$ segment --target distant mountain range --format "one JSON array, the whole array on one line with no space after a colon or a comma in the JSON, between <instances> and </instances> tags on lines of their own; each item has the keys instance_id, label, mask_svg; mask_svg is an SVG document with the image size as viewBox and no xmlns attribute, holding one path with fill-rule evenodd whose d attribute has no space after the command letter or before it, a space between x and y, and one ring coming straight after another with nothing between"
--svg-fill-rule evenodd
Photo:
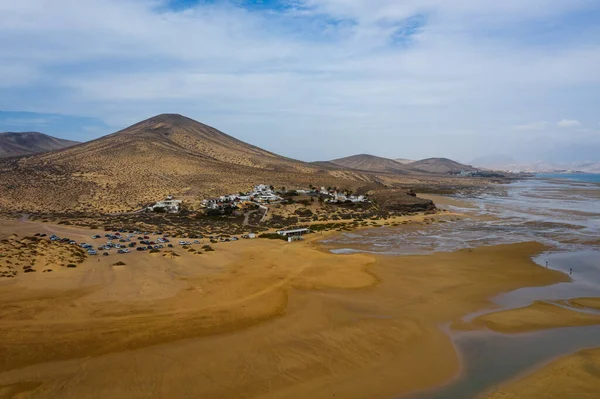
<instances>
[{"instance_id":1,"label":"distant mountain range","mask_svg":"<svg viewBox=\"0 0 600 399\"><path fill-rule=\"evenodd\" d=\"M395 160L376 156L367 154L360 154L356 155L329 161L331 163L335 165L350 169L372 172L383 173L413 174L419 172L402 163Z\"/></svg>"},{"instance_id":2,"label":"distant mountain range","mask_svg":"<svg viewBox=\"0 0 600 399\"><path fill-rule=\"evenodd\" d=\"M414 175L426 173L435 174L459 173L462 171L477 171L477 169L469 165L465 165L446 158L431 158L415 161L391 159L365 154L361 154L329 161L330 163L350 169L372 172L383 173L392 173L408 175Z\"/></svg>"},{"instance_id":3,"label":"distant mountain range","mask_svg":"<svg viewBox=\"0 0 600 399\"><path fill-rule=\"evenodd\" d=\"M454 173L459 173L462 171L470 172L474 172L478 170L478 169L472 166L459 163L455 161L445 158L429 158L407 164L410 167L418 170L425 171L431 173L443 174Z\"/></svg>"},{"instance_id":4,"label":"distant mountain range","mask_svg":"<svg viewBox=\"0 0 600 399\"><path fill-rule=\"evenodd\" d=\"M38 132L6 132L0 134L0 158L13 157L18 156L29 155L62 149L75 145L80 143L74 141L66 140L54 137Z\"/></svg>"},{"instance_id":5,"label":"distant mountain range","mask_svg":"<svg viewBox=\"0 0 600 399\"><path fill-rule=\"evenodd\" d=\"M600 162L598 161L563 163L553 163L544 161L530 162L519 162L509 157L494 156L492 157L485 157L476 159L472 161L473 164L483 168L502 171L517 171L531 173L571 172L600 173Z\"/></svg>"}]
</instances>

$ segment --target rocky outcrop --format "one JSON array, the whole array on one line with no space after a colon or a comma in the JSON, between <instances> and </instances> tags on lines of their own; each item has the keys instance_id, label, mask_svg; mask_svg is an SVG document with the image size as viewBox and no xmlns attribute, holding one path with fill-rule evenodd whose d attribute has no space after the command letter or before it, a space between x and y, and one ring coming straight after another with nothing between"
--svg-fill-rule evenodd
<instances>
[{"instance_id":1,"label":"rocky outcrop","mask_svg":"<svg viewBox=\"0 0 600 399\"><path fill-rule=\"evenodd\" d=\"M433 201L417 197L415 193L410 190L402 190L395 189L391 190L378 190L370 193L369 197L377 203L382 210L392 211L396 212L407 213L434 211L437 209Z\"/></svg>"}]
</instances>

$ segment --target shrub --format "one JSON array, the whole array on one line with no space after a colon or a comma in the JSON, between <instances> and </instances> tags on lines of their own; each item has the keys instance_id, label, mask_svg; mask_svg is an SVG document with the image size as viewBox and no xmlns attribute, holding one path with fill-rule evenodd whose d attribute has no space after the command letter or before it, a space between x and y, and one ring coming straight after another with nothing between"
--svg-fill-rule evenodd
<instances>
[{"instance_id":1,"label":"shrub","mask_svg":"<svg viewBox=\"0 0 600 399\"><path fill-rule=\"evenodd\" d=\"M161 252L157 249L153 248L154 249L150 250L150 253L157 253Z\"/></svg>"},{"instance_id":2,"label":"shrub","mask_svg":"<svg viewBox=\"0 0 600 399\"><path fill-rule=\"evenodd\" d=\"M120 261L115 263L114 262L113 266L122 266L126 265L124 262Z\"/></svg>"},{"instance_id":3,"label":"shrub","mask_svg":"<svg viewBox=\"0 0 600 399\"><path fill-rule=\"evenodd\" d=\"M78 266L75 264L68 264L67 267L70 268L75 268Z\"/></svg>"},{"instance_id":4,"label":"shrub","mask_svg":"<svg viewBox=\"0 0 600 399\"><path fill-rule=\"evenodd\" d=\"M287 237L281 235L276 233L264 233L260 235L259 234L259 238L272 239L277 239L287 241Z\"/></svg>"}]
</instances>

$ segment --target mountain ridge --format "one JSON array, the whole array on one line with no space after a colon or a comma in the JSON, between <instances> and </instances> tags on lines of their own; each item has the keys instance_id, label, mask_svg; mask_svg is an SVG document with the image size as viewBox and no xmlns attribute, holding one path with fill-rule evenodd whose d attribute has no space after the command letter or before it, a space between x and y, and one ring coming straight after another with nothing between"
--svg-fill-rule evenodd
<instances>
[{"instance_id":1,"label":"mountain ridge","mask_svg":"<svg viewBox=\"0 0 600 399\"><path fill-rule=\"evenodd\" d=\"M406 165L392 159L377 156L369 154L358 154L329 161L329 163L339 166L356 170L379 173L410 174L417 172L409 165Z\"/></svg>"},{"instance_id":2,"label":"mountain ridge","mask_svg":"<svg viewBox=\"0 0 600 399\"><path fill-rule=\"evenodd\" d=\"M410 163L409 166L415 169L430 173L443 174L447 174L451 173L454 174L462 172L460 171L473 172L479 170L471 165L466 165L447 158L428 158Z\"/></svg>"},{"instance_id":3,"label":"mountain ridge","mask_svg":"<svg viewBox=\"0 0 600 399\"><path fill-rule=\"evenodd\" d=\"M0 158L16 157L36 154L63 149L79 144L79 142L70 140L62 139L39 132L30 131L26 132L4 132L0 133Z\"/></svg>"}]
</instances>

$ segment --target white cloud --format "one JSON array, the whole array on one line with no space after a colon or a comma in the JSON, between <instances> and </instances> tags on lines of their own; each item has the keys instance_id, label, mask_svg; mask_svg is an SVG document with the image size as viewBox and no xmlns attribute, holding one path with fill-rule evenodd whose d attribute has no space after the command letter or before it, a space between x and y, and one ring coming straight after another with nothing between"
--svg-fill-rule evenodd
<instances>
[{"instance_id":1,"label":"white cloud","mask_svg":"<svg viewBox=\"0 0 600 399\"><path fill-rule=\"evenodd\" d=\"M564 119L557 123L557 126L561 128L567 128L581 126L581 124L578 120L574 120Z\"/></svg>"},{"instance_id":2,"label":"white cloud","mask_svg":"<svg viewBox=\"0 0 600 399\"><path fill-rule=\"evenodd\" d=\"M167 0L36 0L0 1L0 37L7 38L0 53L0 109L87 115L101 118L117 128L160 112L179 112L208 123L248 141L303 159L331 158L361 151L368 132L370 152L391 156L421 157L439 155L473 158L469 153L515 147L506 134L512 130L550 132L556 127L547 122L534 122L509 128L505 121L550 120L564 112L583 121L594 116L600 97L600 76L595 69L600 63L600 29L594 25L583 27L566 20L567 16L594 9L594 0L296 0L297 10L263 13L244 9L225 2L212 2L182 11L164 11ZM417 15L422 17L420 29L401 35L404 41L395 42L395 31L406 28ZM486 139L469 141L469 147L455 139L467 131ZM555 37L548 26L562 27ZM321 144L315 149L311 143L318 139Z\"/></svg>"}]
</instances>

